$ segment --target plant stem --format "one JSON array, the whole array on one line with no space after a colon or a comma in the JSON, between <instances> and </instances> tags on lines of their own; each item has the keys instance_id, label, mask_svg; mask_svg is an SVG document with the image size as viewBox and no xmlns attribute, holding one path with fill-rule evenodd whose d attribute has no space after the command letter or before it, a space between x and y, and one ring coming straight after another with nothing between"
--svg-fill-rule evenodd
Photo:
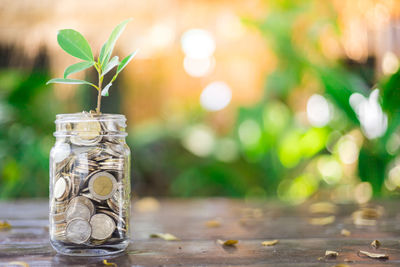
<instances>
[{"instance_id":1,"label":"plant stem","mask_svg":"<svg viewBox=\"0 0 400 267\"><path fill-rule=\"evenodd\" d=\"M98 94L97 103L96 112L99 116L100 112L101 102L101 98L102 94L101 96L102 86L103 78L101 74L101 69L100 71L98 70L99 79L98 86Z\"/></svg>"}]
</instances>

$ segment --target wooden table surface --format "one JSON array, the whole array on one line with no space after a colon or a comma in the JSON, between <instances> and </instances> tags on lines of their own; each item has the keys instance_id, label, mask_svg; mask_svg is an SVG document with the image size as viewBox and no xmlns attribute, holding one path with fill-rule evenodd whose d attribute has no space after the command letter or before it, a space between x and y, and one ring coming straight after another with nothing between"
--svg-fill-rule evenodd
<instances>
[{"instance_id":1,"label":"wooden table surface","mask_svg":"<svg viewBox=\"0 0 400 267\"><path fill-rule=\"evenodd\" d=\"M48 240L48 205L47 201L28 200L13 202L0 202L0 220L6 220L12 225L12 229L0 231L0 266L19 266L8 264L16 261L25 262L31 266L103 266L104 259L122 266L334 266L340 263L352 266L400 266L400 210L396 201L378 203L383 207L383 214L374 226L360 226L354 224L351 214L360 207L353 205L340 205L334 215L335 222L324 226L310 224L310 217L316 216L309 213L309 205L289 206L273 202L255 202L249 203L242 200L220 199L197 199L189 200L162 200L158 210L147 210L134 205L131 220L133 240L125 254L108 257L70 257L57 254L51 247ZM358 250L389 254L389 260L379 260L358 256ZM168 241L148 237L154 233L170 233L178 237L180 241ZM236 239L240 242L234 247L223 247L217 240ZM339 252L338 258L324 258L326 249ZM216 219L221 222L220 227L213 228L206 225L206 221ZM377 238L383 245L378 249L370 248L370 242ZM275 246L262 246L261 241L279 239ZM343 236L340 231L345 228L351 232L350 236Z\"/></svg>"}]
</instances>

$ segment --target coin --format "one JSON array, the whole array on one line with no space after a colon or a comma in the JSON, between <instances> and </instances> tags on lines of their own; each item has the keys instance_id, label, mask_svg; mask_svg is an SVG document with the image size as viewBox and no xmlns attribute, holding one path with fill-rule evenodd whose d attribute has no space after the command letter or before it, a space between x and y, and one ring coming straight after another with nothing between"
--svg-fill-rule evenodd
<instances>
[{"instance_id":1,"label":"coin","mask_svg":"<svg viewBox=\"0 0 400 267\"><path fill-rule=\"evenodd\" d=\"M54 196L55 198L61 200L65 198L68 193L68 183L66 179L64 178L59 178L56 182L54 186L54 192L53 190Z\"/></svg>"},{"instance_id":2,"label":"coin","mask_svg":"<svg viewBox=\"0 0 400 267\"><path fill-rule=\"evenodd\" d=\"M62 213L54 214L52 216L54 223L60 223L65 221L66 217L65 213L63 211Z\"/></svg>"},{"instance_id":3,"label":"coin","mask_svg":"<svg viewBox=\"0 0 400 267\"><path fill-rule=\"evenodd\" d=\"M84 243L89 240L90 237L92 232L92 229L90 225L86 220L80 218L76 218L67 223L65 234L67 239L71 242L76 244L80 244Z\"/></svg>"},{"instance_id":4,"label":"coin","mask_svg":"<svg viewBox=\"0 0 400 267\"><path fill-rule=\"evenodd\" d=\"M113 175L107 172L99 172L94 175L90 178L89 185L89 190L92 195L96 198L100 200L105 200L111 197L115 192L117 188L117 184L116 180Z\"/></svg>"},{"instance_id":5,"label":"coin","mask_svg":"<svg viewBox=\"0 0 400 267\"><path fill-rule=\"evenodd\" d=\"M92 228L91 238L92 237L93 239L102 240L107 239L111 236L114 231L116 227L114 220L108 216L104 214L98 213L91 217L90 224Z\"/></svg>"},{"instance_id":6,"label":"coin","mask_svg":"<svg viewBox=\"0 0 400 267\"><path fill-rule=\"evenodd\" d=\"M90 212L90 216L94 215L95 211L95 208L93 202L89 199L83 196L78 196L71 199L71 200L69 204L71 206L73 206L77 204L77 203L82 204L89 208Z\"/></svg>"},{"instance_id":7,"label":"coin","mask_svg":"<svg viewBox=\"0 0 400 267\"><path fill-rule=\"evenodd\" d=\"M101 131L101 126L99 122L92 120L89 117L88 119L76 123L75 122L73 131L77 133L75 134L77 135L71 136L71 142L76 145L81 146L89 146L97 144L101 139L100 133Z\"/></svg>"},{"instance_id":8,"label":"coin","mask_svg":"<svg viewBox=\"0 0 400 267\"><path fill-rule=\"evenodd\" d=\"M72 203L72 205L68 205L68 207L66 211L66 220L69 221L76 218L80 218L89 221L89 220L91 216L91 212L89 208L84 204L77 202L76 203Z\"/></svg>"}]
</instances>

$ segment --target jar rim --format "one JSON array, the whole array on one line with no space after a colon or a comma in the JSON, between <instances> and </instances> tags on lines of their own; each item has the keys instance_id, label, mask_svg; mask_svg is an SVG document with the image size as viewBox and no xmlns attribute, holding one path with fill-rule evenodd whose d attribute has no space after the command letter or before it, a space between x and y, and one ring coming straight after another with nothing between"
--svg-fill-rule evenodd
<instances>
[{"instance_id":1,"label":"jar rim","mask_svg":"<svg viewBox=\"0 0 400 267\"><path fill-rule=\"evenodd\" d=\"M126 118L125 115L119 114L102 113L100 114L85 112L80 112L78 113L71 113L57 114L56 117L55 123L77 122L84 121L86 122L91 121L103 122L104 121L121 121L126 122Z\"/></svg>"}]
</instances>

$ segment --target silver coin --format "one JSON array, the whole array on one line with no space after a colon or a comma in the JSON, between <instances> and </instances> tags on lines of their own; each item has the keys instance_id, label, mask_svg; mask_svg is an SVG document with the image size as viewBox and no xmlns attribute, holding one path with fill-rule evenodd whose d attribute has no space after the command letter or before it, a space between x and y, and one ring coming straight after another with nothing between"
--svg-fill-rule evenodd
<instances>
[{"instance_id":1,"label":"silver coin","mask_svg":"<svg viewBox=\"0 0 400 267\"><path fill-rule=\"evenodd\" d=\"M80 218L76 218L67 223L65 234L67 239L71 242L76 244L80 244L84 243L89 240L90 236L91 236L92 230L91 225L85 220Z\"/></svg>"},{"instance_id":2,"label":"silver coin","mask_svg":"<svg viewBox=\"0 0 400 267\"><path fill-rule=\"evenodd\" d=\"M98 213L91 217L90 224L92 228L92 231L91 236L93 239L100 240L108 239L112 234L114 231L116 227L114 220L110 217L104 214Z\"/></svg>"},{"instance_id":3,"label":"silver coin","mask_svg":"<svg viewBox=\"0 0 400 267\"><path fill-rule=\"evenodd\" d=\"M68 180L65 178L59 178L56 182L54 186L53 194L56 199L61 200L65 198L68 195L69 191L69 187Z\"/></svg>"},{"instance_id":4,"label":"silver coin","mask_svg":"<svg viewBox=\"0 0 400 267\"><path fill-rule=\"evenodd\" d=\"M95 211L95 207L92 201L84 196L77 196L70 200L69 206L73 206L77 204L77 203L82 204L89 208L90 212L90 216L94 215Z\"/></svg>"},{"instance_id":5,"label":"silver coin","mask_svg":"<svg viewBox=\"0 0 400 267\"><path fill-rule=\"evenodd\" d=\"M83 220L89 221L89 220L91 216L91 212L89 208L84 204L77 202L70 205L68 205L68 207L66 211L66 220L69 221L73 219L78 218L85 219Z\"/></svg>"}]
</instances>

